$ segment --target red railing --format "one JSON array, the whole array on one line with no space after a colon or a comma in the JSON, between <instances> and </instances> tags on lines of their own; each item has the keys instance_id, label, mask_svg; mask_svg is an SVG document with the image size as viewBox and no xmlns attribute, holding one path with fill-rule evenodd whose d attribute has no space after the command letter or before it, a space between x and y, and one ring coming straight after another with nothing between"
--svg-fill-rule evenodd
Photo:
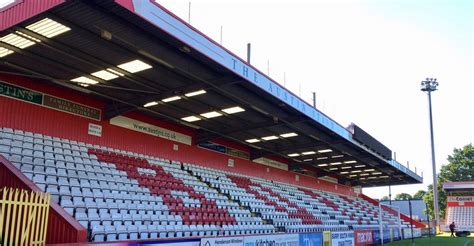
<instances>
[{"instance_id":1,"label":"red railing","mask_svg":"<svg viewBox=\"0 0 474 246\"><path fill-rule=\"evenodd\" d=\"M87 242L87 230L81 225L61 207L53 201L50 206L47 235L46 240L47 244L73 243ZM4 157L0 154L0 187L9 187L18 188L35 191L41 191L34 183L19 170L15 167Z\"/></svg>"}]
</instances>

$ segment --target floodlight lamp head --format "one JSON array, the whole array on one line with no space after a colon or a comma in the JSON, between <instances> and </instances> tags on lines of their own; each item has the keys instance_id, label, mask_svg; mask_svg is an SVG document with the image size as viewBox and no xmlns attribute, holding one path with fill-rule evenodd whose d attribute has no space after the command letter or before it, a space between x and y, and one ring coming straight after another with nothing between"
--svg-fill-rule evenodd
<instances>
[{"instance_id":1,"label":"floodlight lamp head","mask_svg":"<svg viewBox=\"0 0 474 246\"><path fill-rule=\"evenodd\" d=\"M424 91L430 92L435 91L437 90L437 86L440 84L436 81L436 78L426 78L426 80L422 81L421 84L421 90Z\"/></svg>"}]
</instances>

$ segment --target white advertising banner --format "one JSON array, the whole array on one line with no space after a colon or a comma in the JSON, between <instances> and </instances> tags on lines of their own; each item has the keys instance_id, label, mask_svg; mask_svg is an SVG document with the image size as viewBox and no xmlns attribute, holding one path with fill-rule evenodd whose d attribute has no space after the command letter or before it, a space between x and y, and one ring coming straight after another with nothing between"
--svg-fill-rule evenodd
<instances>
[{"instance_id":1,"label":"white advertising banner","mask_svg":"<svg viewBox=\"0 0 474 246\"><path fill-rule=\"evenodd\" d=\"M244 238L244 246L295 246L299 246L299 234L275 234L277 235L272 235L252 236L248 236Z\"/></svg>"},{"instance_id":2,"label":"white advertising banner","mask_svg":"<svg viewBox=\"0 0 474 246\"><path fill-rule=\"evenodd\" d=\"M421 237L422 233L421 235L421 228L413 228L413 235L412 237L412 233L410 228L405 228L404 230L403 228L403 233L404 239L408 239L414 237L412 238L417 238Z\"/></svg>"},{"instance_id":3,"label":"white advertising banner","mask_svg":"<svg viewBox=\"0 0 474 246\"><path fill-rule=\"evenodd\" d=\"M332 246L354 246L354 232L352 231L347 231L343 232L332 232L331 235L331 240Z\"/></svg>"},{"instance_id":4,"label":"white advertising banner","mask_svg":"<svg viewBox=\"0 0 474 246\"><path fill-rule=\"evenodd\" d=\"M110 119L110 124L136 131L166 139L178 142L185 144L190 145L192 144L192 140L191 136L190 136L170 130L153 125L123 116L118 116Z\"/></svg>"},{"instance_id":5,"label":"white advertising banner","mask_svg":"<svg viewBox=\"0 0 474 246\"><path fill-rule=\"evenodd\" d=\"M448 201L449 202L474 202L474 196L449 196L447 197Z\"/></svg>"},{"instance_id":6,"label":"white advertising banner","mask_svg":"<svg viewBox=\"0 0 474 246\"><path fill-rule=\"evenodd\" d=\"M217 238L201 238L201 246L243 246L244 241L244 237L221 237Z\"/></svg>"},{"instance_id":7,"label":"white advertising banner","mask_svg":"<svg viewBox=\"0 0 474 246\"><path fill-rule=\"evenodd\" d=\"M102 126L97 124L89 123L88 128L88 134L91 135L101 137L102 135Z\"/></svg>"},{"instance_id":8,"label":"white advertising banner","mask_svg":"<svg viewBox=\"0 0 474 246\"><path fill-rule=\"evenodd\" d=\"M288 171L288 165L284 163L277 161L273 160L263 157L252 160L254 161L254 162L268 166L269 166L280 169Z\"/></svg>"}]
</instances>

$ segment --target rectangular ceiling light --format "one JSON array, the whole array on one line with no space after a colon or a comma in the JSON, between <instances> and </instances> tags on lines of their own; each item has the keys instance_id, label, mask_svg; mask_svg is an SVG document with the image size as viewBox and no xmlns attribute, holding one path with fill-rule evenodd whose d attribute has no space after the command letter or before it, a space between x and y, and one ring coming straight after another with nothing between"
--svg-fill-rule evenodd
<instances>
[{"instance_id":1,"label":"rectangular ceiling light","mask_svg":"<svg viewBox=\"0 0 474 246\"><path fill-rule=\"evenodd\" d=\"M189 122L193 122L201 120L199 117L193 116L190 116L181 118L183 120Z\"/></svg>"},{"instance_id":2,"label":"rectangular ceiling light","mask_svg":"<svg viewBox=\"0 0 474 246\"><path fill-rule=\"evenodd\" d=\"M85 84L96 84L99 82L97 81L84 76L82 76L71 80L73 82L75 82Z\"/></svg>"},{"instance_id":3,"label":"rectangular ceiling light","mask_svg":"<svg viewBox=\"0 0 474 246\"><path fill-rule=\"evenodd\" d=\"M356 177L358 175L349 175L349 177Z\"/></svg>"},{"instance_id":4,"label":"rectangular ceiling light","mask_svg":"<svg viewBox=\"0 0 474 246\"><path fill-rule=\"evenodd\" d=\"M182 98L179 96L175 96L171 97L165 98L160 101L162 101L167 103L168 102L177 101L175 100L179 100Z\"/></svg>"},{"instance_id":5,"label":"rectangular ceiling light","mask_svg":"<svg viewBox=\"0 0 474 246\"><path fill-rule=\"evenodd\" d=\"M249 139L245 140L246 142L251 143L255 143L260 142L260 140L255 138L253 139Z\"/></svg>"},{"instance_id":6,"label":"rectangular ceiling light","mask_svg":"<svg viewBox=\"0 0 474 246\"><path fill-rule=\"evenodd\" d=\"M331 171L336 170L338 170L338 168L330 168L329 170Z\"/></svg>"},{"instance_id":7,"label":"rectangular ceiling light","mask_svg":"<svg viewBox=\"0 0 474 246\"><path fill-rule=\"evenodd\" d=\"M95 72L90 75L100 78L107 81L119 77L117 74L110 72L106 70L102 70Z\"/></svg>"},{"instance_id":8,"label":"rectangular ceiling light","mask_svg":"<svg viewBox=\"0 0 474 246\"><path fill-rule=\"evenodd\" d=\"M0 57L4 57L10 54L14 53L14 51L1 47L0 48Z\"/></svg>"},{"instance_id":9,"label":"rectangular ceiling light","mask_svg":"<svg viewBox=\"0 0 474 246\"><path fill-rule=\"evenodd\" d=\"M348 164L355 163L358 161L352 160L348 161L344 161L344 163Z\"/></svg>"},{"instance_id":10,"label":"rectangular ceiling light","mask_svg":"<svg viewBox=\"0 0 474 246\"><path fill-rule=\"evenodd\" d=\"M316 152L314 151L308 151L306 152L302 152L302 155L309 155L316 154Z\"/></svg>"},{"instance_id":11,"label":"rectangular ceiling light","mask_svg":"<svg viewBox=\"0 0 474 246\"><path fill-rule=\"evenodd\" d=\"M278 137L273 135L271 136L262 137L262 139L266 141L270 141L273 140L278 139Z\"/></svg>"},{"instance_id":12,"label":"rectangular ceiling light","mask_svg":"<svg viewBox=\"0 0 474 246\"><path fill-rule=\"evenodd\" d=\"M375 179L379 177L370 176L372 177L368 177L367 179Z\"/></svg>"},{"instance_id":13,"label":"rectangular ceiling light","mask_svg":"<svg viewBox=\"0 0 474 246\"><path fill-rule=\"evenodd\" d=\"M367 165L356 165L355 168L365 167Z\"/></svg>"},{"instance_id":14,"label":"rectangular ceiling light","mask_svg":"<svg viewBox=\"0 0 474 246\"><path fill-rule=\"evenodd\" d=\"M343 166L345 167L341 167L341 169L350 169L352 167L348 166Z\"/></svg>"},{"instance_id":15,"label":"rectangular ceiling light","mask_svg":"<svg viewBox=\"0 0 474 246\"><path fill-rule=\"evenodd\" d=\"M234 107L228 108L225 109L222 109L222 111L228 114L232 114L241 112L245 111L244 109L238 106Z\"/></svg>"},{"instance_id":16,"label":"rectangular ceiling light","mask_svg":"<svg viewBox=\"0 0 474 246\"><path fill-rule=\"evenodd\" d=\"M388 178L390 176L379 176L379 178Z\"/></svg>"},{"instance_id":17,"label":"rectangular ceiling light","mask_svg":"<svg viewBox=\"0 0 474 246\"><path fill-rule=\"evenodd\" d=\"M117 71L111 68L106 69L107 71L120 76L126 76L124 74Z\"/></svg>"},{"instance_id":18,"label":"rectangular ceiling light","mask_svg":"<svg viewBox=\"0 0 474 246\"><path fill-rule=\"evenodd\" d=\"M331 158L339 158L345 156L343 155L333 155L335 156L331 156Z\"/></svg>"},{"instance_id":19,"label":"rectangular ceiling light","mask_svg":"<svg viewBox=\"0 0 474 246\"><path fill-rule=\"evenodd\" d=\"M305 159L302 161L306 162L311 161L314 159Z\"/></svg>"},{"instance_id":20,"label":"rectangular ceiling light","mask_svg":"<svg viewBox=\"0 0 474 246\"><path fill-rule=\"evenodd\" d=\"M298 136L298 134L293 132L288 133L280 134L281 137L286 138Z\"/></svg>"},{"instance_id":21,"label":"rectangular ceiling light","mask_svg":"<svg viewBox=\"0 0 474 246\"><path fill-rule=\"evenodd\" d=\"M351 173L361 173L363 171L359 170L353 170L355 171L351 171Z\"/></svg>"},{"instance_id":22,"label":"rectangular ceiling light","mask_svg":"<svg viewBox=\"0 0 474 246\"><path fill-rule=\"evenodd\" d=\"M324 164L320 164L317 166L322 167L327 166L329 165L325 163Z\"/></svg>"},{"instance_id":23,"label":"rectangular ceiling light","mask_svg":"<svg viewBox=\"0 0 474 246\"><path fill-rule=\"evenodd\" d=\"M301 155L298 153L291 153L293 154L288 154L289 157L296 157Z\"/></svg>"},{"instance_id":24,"label":"rectangular ceiling light","mask_svg":"<svg viewBox=\"0 0 474 246\"><path fill-rule=\"evenodd\" d=\"M368 172L375 171L375 169L366 169L363 171Z\"/></svg>"},{"instance_id":25,"label":"rectangular ceiling light","mask_svg":"<svg viewBox=\"0 0 474 246\"><path fill-rule=\"evenodd\" d=\"M344 171L342 172L339 173L341 174L348 174L350 172Z\"/></svg>"},{"instance_id":26,"label":"rectangular ceiling light","mask_svg":"<svg viewBox=\"0 0 474 246\"><path fill-rule=\"evenodd\" d=\"M334 162L329 164L332 166L336 165L340 165L343 163L339 162Z\"/></svg>"},{"instance_id":27,"label":"rectangular ceiling light","mask_svg":"<svg viewBox=\"0 0 474 246\"><path fill-rule=\"evenodd\" d=\"M216 111L211 111L211 112L200 114L202 116L206 118L212 118L222 116L222 114Z\"/></svg>"},{"instance_id":28,"label":"rectangular ceiling light","mask_svg":"<svg viewBox=\"0 0 474 246\"><path fill-rule=\"evenodd\" d=\"M373 172L372 175L379 175L383 173L380 172Z\"/></svg>"},{"instance_id":29,"label":"rectangular ceiling light","mask_svg":"<svg viewBox=\"0 0 474 246\"><path fill-rule=\"evenodd\" d=\"M370 174L366 173L362 173L362 174L359 175L361 176L368 176Z\"/></svg>"},{"instance_id":30,"label":"rectangular ceiling light","mask_svg":"<svg viewBox=\"0 0 474 246\"><path fill-rule=\"evenodd\" d=\"M332 152L332 150L330 149L324 149L322 150L317 151L320 153L325 153Z\"/></svg>"},{"instance_id":31,"label":"rectangular ceiling light","mask_svg":"<svg viewBox=\"0 0 474 246\"><path fill-rule=\"evenodd\" d=\"M154 101L150 101L152 102L149 102L143 105L143 107L149 107L153 106L158 105L158 102Z\"/></svg>"},{"instance_id":32,"label":"rectangular ceiling light","mask_svg":"<svg viewBox=\"0 0 474 246\"><path fill-rule=\"evenodd\" d=\"M152 68L152 66L142 61L137 59L129 62L118 65L118 67L122 69L131 73L134 73L142 71L148 69Z\"/></svg>"},{"instance_id":33,"label":"rectangular ceiling light","mask_svg":"<svg viewBox=\"0 0 474 246\"><path fill-rule=\"evenodd\" d=\"M321 160L328 159L328 157L321 157L317 158L317 160Z\"/></svg>"},{"instance_id":34,"label":"rectangular ceiling light","mask_svg":"<svg viewBox=\"0 0 474 246\"><path fill-rule=\"evenodd\" d=\"M36 44L36 42L16 34L11 33L1 38L0 37L0 41L16 47L22 49L26 48L35 44Z\"/></svg>"},{"instance_id":35,"label":"rectangular ceiling light","mask_svg":"<svg viewBox=\"0 0 474 246\"><path fill-rule=\"evenodd\" d=\"M205 90L197 90L199 91L190 92L185 94L186 97L191 97L203 94L207 93L206 92Z\"/></svg>"},{"instance_id":36,"label":"rectangular ceiling light","mask_svg":"<svg viewBox=\"0 0 474 246\"><path fill-rule=\"evenodd\" d=\"M41 20L26 27L26 28L30 30L46 37L51 38L58 35L68 31L72 29L60 23L55 21L48 18L45 18Z\"/></svg>"}]
</instances>

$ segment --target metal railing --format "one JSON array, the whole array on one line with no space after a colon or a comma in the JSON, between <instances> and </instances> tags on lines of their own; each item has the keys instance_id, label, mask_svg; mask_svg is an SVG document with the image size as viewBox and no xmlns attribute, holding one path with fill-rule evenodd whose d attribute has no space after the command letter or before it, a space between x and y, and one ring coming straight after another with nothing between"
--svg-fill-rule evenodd
<instances>
[{"instance_id":1,"label":"metal railing","mask_svg":"<svg viewBox=\"0 0 474 246\"><path fill-rule=\"evenodd\" d=\"M50 201L50 193L36 192L5 187L0 189L0 245L16 245L45 245L47 232Z\"/></svg>"}]
</instances>

